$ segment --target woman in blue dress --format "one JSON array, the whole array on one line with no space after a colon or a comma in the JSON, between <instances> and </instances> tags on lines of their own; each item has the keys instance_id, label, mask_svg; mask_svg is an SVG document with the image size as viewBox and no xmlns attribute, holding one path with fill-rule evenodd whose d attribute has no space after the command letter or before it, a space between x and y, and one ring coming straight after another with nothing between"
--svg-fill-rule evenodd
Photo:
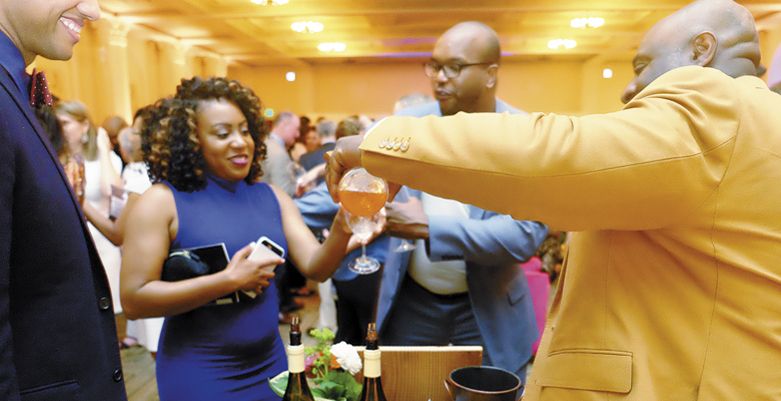
<instances>
[{"instance_id":1,"label":"woman in blue dress","mask_svg":"<svg viewBox=\"0 0 781 401\"><path fill-rule=\"evenodd\" d=\"M350 235L339 216L332 227L330 236L321 246L305 225L293 201L283 191L258 181L262 173L260 163L265 156L264 134L259 101L252 91L236 82L221 78L182 80L166 117L160 121L160 129L151 136L146 158L154 185L141 196L128 218L121 275L121 299L127 317L131 319L166 316L160 339L156 363L160 401L242 401L279 399L269 390L268 379L287 369L284 348L278 332L278 298L268 269L284 261L277 257L266 257L255 262L247 259L252 249L249 244L264 235L286 249L286 254L306 277L323 282L337 268L347 249ZM161 281L163 263L171 250L210 245L223 242L231 258L226 268L220 272L179 281ZM215 299L240 291L253 291L258 294L254 299L242 296L241 302L213 304Z\"/></svg>"}]
</instances>

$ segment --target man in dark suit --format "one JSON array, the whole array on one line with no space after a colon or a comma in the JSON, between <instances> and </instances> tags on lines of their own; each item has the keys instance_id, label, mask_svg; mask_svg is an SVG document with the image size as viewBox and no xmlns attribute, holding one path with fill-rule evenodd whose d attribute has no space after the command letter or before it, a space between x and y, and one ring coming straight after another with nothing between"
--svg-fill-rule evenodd
<instances>
[{"instance_id":1,"label":"man in dark suit","mask_svg":"<svg viewBox=\"0 0 781 401\"><path fill-rule=\"evenodd\" d=\"M110 293L106 277L76 200L57 158L36 119L31 105L30 78L24 70L38 55L59 60L69 59L86 20L96 20L99 16L98 0L5 0L0 7L0 148L0 400L15 401L71 400L90 401L113 401L126 400Z\"/></svg>"},{"instance_id":2,"label":"man in dark suit","mask_svg":"<svg viewBox=\"0 0 781 401\"><path fill-rule=\"evenodd\" d=\"M405 253L390 252L385 260L377 313L377 325L381 341L384 345L482 345L484 349L484 364L501 367L517 374L525 382L525 371L538 333L526 279L518 263L531 258L547 234L547 228L539 222L514 220L510 217L404 187L395 198L396 202L387 205L387 232L396 237L391 240L390 249L398 249L402 238L417 240L415 250ZM491 28L476 22L464 22L454 26L440 37L425 68L437 101L401 110L395 114L418 116L455 114L459 112L520 112L495 97L500 53L498 38Z\"/></svg>"}]
</instances>

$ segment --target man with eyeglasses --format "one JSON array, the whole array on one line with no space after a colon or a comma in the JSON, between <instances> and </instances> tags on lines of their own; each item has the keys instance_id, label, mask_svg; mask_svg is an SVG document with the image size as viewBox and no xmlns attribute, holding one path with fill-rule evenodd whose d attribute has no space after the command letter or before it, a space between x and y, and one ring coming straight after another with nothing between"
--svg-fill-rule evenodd
<instances>
[{"instance_id":1,"label":"man with eyeglasses","mask_svg":"<svg viewBox=\"0 0 781 401\"><path fill-rule=\"evenodd\" d=\"M377 319L381 342L386 345L482 345L484 349L483 363L512 371L525 381L525 369L538 333L526 278L517 264L532 257L548 231L542 223L514 220L510 217L403 187L393 203L387 205L387 230L393 237L388 249L397 250L403 239L415 240L417 246L410 252L390 252L386 258L379 298ZM520 112L495 97L500 54L499 40L492 29L480 22L465 22L453 26L438 39L429 62L424 63L424 72L430 79L436 101L402 110L396 114L412 116L451 115L460 112Z\"/></svg>"},{"instance_id":2,"label":"man with eyeglasses","mask_svg":"<svg viewBox=\"0 0 781 401\"><path fill-rule=\"evenodd\" d=\"M452 115L458 112L518 112L518 110L495 98L500 57L499 41L492 29L480 23L474 22L465 22L452 27L438 41L432 54L432 58L424 64L424 72L431 80L433 92L439 106L437 111L433 102L426 108L397 113L399 115Z\"/></svg>"}]
</instances>

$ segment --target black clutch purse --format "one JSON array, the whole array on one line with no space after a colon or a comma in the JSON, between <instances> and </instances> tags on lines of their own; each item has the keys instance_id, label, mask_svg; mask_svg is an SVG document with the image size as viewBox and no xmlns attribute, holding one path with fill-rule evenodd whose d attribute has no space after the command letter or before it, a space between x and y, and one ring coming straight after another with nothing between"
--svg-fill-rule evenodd
<instances>
[{"instance_id":1,"label":"black clutch purse","mask_svg":"<svg viewBox=\"0 0 781 401\"><path fill-rule=\"evenodd\" d=\"M188 250L179 250L171 253L165 261L163 265L161 279L164 281L179 281L209 274L210 270L209 266L195 253Z\"/></svg>"},{"instance_id":2,"label":"black clutch purse","mask_svg":"<svg viewBox=\"0 0 781 401\"><path fill-rule=\"evenodd\" d=\"M171 252L163 264L161 276L161 280L171 282L184 280L206 275L213 274L225 269L229 262L227 251L224 243L216 244L184 249L178 249ZM233 292L219 298L209 303L219 305L236 303L240 301L239 292Z\"/></svg>"}]
</instances>

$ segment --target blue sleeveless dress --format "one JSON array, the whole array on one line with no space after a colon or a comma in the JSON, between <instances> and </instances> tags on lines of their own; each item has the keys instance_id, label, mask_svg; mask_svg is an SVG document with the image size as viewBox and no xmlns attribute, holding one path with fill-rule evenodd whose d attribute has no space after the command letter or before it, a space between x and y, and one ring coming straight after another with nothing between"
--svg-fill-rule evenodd
<instances>
[{"instance_id":1,"label":"blue sleeveless dress","mask_svg":"<svg viewBox=\"0 0 781 401\"><path fill-rule=\"evenodd\" d=\"M156 364L160 401L253 401L280 400L269 388L268 379L288 369L285 352L278 330L278 316L279 308L276 287L273 283L253 300L234 304L204 306L183 314L167 317L161 333ZM193 247L225 242L229 257L246 245L265 235L287 250L287 246L282 227L280 207L271 187L263 183L249 185L245 182L231 183L209 176L206 188L192 193L180 192L169 185L174 195L179 224L177 236L170 249Z\"/></svg>"}]
</instances>

